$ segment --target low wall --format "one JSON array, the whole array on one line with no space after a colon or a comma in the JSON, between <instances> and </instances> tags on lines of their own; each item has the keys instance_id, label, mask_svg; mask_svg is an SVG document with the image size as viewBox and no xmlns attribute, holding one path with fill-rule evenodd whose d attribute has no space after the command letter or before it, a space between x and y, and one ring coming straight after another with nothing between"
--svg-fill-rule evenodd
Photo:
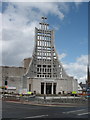
<instances>
[{"instance_id":1,"label":"low wall","mask_svg":"<svg viewBox=\"0 0 90 120\"><path fill-rule=\"evenodd\" d=\"M25 102L23 101L32 102L38 103L41 104L39 103L44 104L44 103L47 104L52 104L65 103L70 103L83 104L88 104L88 99L84 98L79 98L81 97L77 98L57 98L55 99L51 98L53 99L48 99L44 97L43 99L35 97L36 96L5 96L4 95L3 100L10 101L16 101Z\"/></svg>"}]
</instances>

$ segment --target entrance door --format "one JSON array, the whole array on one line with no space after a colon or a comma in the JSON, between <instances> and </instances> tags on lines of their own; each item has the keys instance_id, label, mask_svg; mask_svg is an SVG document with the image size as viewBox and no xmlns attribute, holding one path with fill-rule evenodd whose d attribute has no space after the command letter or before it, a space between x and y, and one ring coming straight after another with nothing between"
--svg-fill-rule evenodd
<instances>
[{"instance_id":1,"label":"entrance door","mask_svg":"<svg viewBox=\"0 0 90 120\"><path fill-rule=\"evenodd\" d=\"M53 88L53 93L56 94L56 83L54 83Z\"/></svg>"},{"instance_id":2,"label":"entrance door","mask_svg":"<svg viewBox=\"0 0 90 120\"><path fill-rule=\"evenodd\" d=\"M31 84L29 84L29 91L31 91Z\"/></svg>"},{"instance_id":3,"label":"entrance door","mask_svg":"<svg viewBox=\"0 0 90 120\"><path fill-rule=\"evenodd\" d=\"M44 94L44 83L41 83L41 94Z\"/></svg>"},{"instance_id":4,"label":"entrance door","mask_svg":"<svg viewBox=\"0 0 90 120\"><path fill-rule=\"evenodd\" d=\"M51 94L52 86L52 84L50 83L46 83L46 94Z\"/></svg>"}]
</instances>

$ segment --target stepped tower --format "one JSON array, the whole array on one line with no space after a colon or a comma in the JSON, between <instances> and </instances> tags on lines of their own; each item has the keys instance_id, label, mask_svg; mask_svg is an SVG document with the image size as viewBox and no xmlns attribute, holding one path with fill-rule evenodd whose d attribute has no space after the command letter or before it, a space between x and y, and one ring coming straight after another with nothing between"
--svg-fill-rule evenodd
<instances>
[{"instance_id":1,"label":"stepped tower","mask_svg":"<svg viewBox=\"0 0 90 120\"><path fill-rule=\"evenodd\" d=\"M60 63L54 44L54 30L49 29L49 24L45 21L47 21L47 19L46 17L42 17L42 21L38 24L40 24L40 28L35 28L35 43L33 52L31 61L30 62L29 66L26 73L24 75L22 79L23 79L23 88L27 88L27 84L31 84L28 86L30 87L29 91L32 91L30 90L34 89L35 84L40 84L37 86L41 86L37 89L41 89L41 92L42 94L47 93L51 94L52 93L56 93L55 91L57 84L63 84L63 86L66 86L67 83L65 83L69 78L69 77L64 70L61 63ZM58 83L58 81L61 82L63 83ZM37 81L36 82L36 83L33 82ZM59 89L59 88L60 87L56 88ZM53 90L54 88L54 92ZM27 80L28 79L30 80ZM36 90L36 87L35 88Z\"/></svg>"},{"instance_id":2,"label":"stepped tower","mask_svg":"<svg viewBox=\"0 0 90 120\"><path fill-rule=\"evenodd\" d=\"M34 78L34 77L37 78L60 78L64 77L63 74L65 74L65 73L61 64L59 61L58 56L55 49L54 44L54 30L50 30L49 28L49 24L44 21L48 18L44 17L42 17L42 23L41 21L39 30L38 28L35 28L35 43L32 59L31 64L30 62L29 68L26 74L27 74L27 76Z\"/></svg>"}]
</instances>

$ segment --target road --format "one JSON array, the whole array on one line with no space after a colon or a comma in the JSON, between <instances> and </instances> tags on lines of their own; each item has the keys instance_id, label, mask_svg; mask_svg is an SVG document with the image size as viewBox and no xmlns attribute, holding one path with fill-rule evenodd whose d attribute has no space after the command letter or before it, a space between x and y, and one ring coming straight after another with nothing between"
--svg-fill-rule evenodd
<instances>
[{"instance_id":1,"label":"road","mask_svg":"<svg viewBox=\"0 0 90 120\"><path fill-rule=\"evenodd\" d=\"M34 118L88 118L88 108L85 106L73 107L69 107L63 106L65 107L55 106L44 106L32 105L28 104L14 103L6 102L4 101L2 105L3 106L2 109L2 118L8 118L12 120L18 120Z\"/></svg>"}]
</instances>

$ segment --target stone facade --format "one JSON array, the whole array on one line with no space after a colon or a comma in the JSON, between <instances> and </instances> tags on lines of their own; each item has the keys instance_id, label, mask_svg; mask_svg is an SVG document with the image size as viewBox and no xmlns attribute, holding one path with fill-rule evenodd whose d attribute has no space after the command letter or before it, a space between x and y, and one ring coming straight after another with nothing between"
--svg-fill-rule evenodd
<instances>
[{"instance_id":1,"label":"stone facade","mask_svg":"<svg viewBox=\"0 0 90 120\"><path fill-rule=\"evenodd\" d=\"M24 74L25 74L29 67L29 65L31 58L26 58L28 59L24 59L23 62L23 67L16 67L12 66L14 67L6 66L0 66L0 86L7 86L9 88L8 91L8 92L12 92L17 93L21 91L19 90L25 91L21 89L23 89L23 82L22 78ZM28 76L27 81L27 91L30 91L34 92L34 90L37 94L41 94L41 83L56 83L56 94L61 93L59 92L64 93L70 93L72 91L77 91L78 83L76 79L73 79L73 77L70 77L66 79L54 79L38 78L29 78ZM7 81L7 85L5 85L5 81ZM44 89L44 93L46 93L45 91ZM31 89L30 87L31 84ZM52 91L51 92L52 94Z\"/></svg>"},{"instance_id":2,"label":"stone facade","mask_svg":"<svg viewBox=\"0 0 90 120\"><path fill-rule=\"evenodd\" d=\"M2 86L3 87L7 86L8 91L10 91L18 93L19 89L22 88L21 84L22 86L21 76L23 76L25 74L28 67L27 68L28 60L30 64L30 59L32 58L27 58L27 63L25 59L24 58L23 62L25 66L21 67L17 67L13 66L9 67L11 66L0 66L0 88Z\"/></svg>"},{"instance_id":3,"label":"stone facade","mask_svg":"<svg viewBox=\"0 0 90 120\"><path fill-rule=\"evenodd\" d=\"M45 89L46 85L46 84L50 83L52 85L51 88L51 93L49 94L57 94L61 93L62 94L67 93L71 93L73 91L77 91L78 90L77 86L78 86L77 80L73 79L72 78L68 80L58 79L48 79L50 80L46 79L42 79L41 77L41 79L35 78L37 79L33 78L35 79L28 78L27 83L27 88L28 92L30 90L33 92L35 91L37 94L41 94L41 83L44 83L44 92L43 92L45 95L47 90ZM56 84L56 90L55 90L57 92L54 92L54 91L52 88L53 84ZM29 90L29 85L31 85L31 90L30 88Z\"/></svg>"}]
</instances>

